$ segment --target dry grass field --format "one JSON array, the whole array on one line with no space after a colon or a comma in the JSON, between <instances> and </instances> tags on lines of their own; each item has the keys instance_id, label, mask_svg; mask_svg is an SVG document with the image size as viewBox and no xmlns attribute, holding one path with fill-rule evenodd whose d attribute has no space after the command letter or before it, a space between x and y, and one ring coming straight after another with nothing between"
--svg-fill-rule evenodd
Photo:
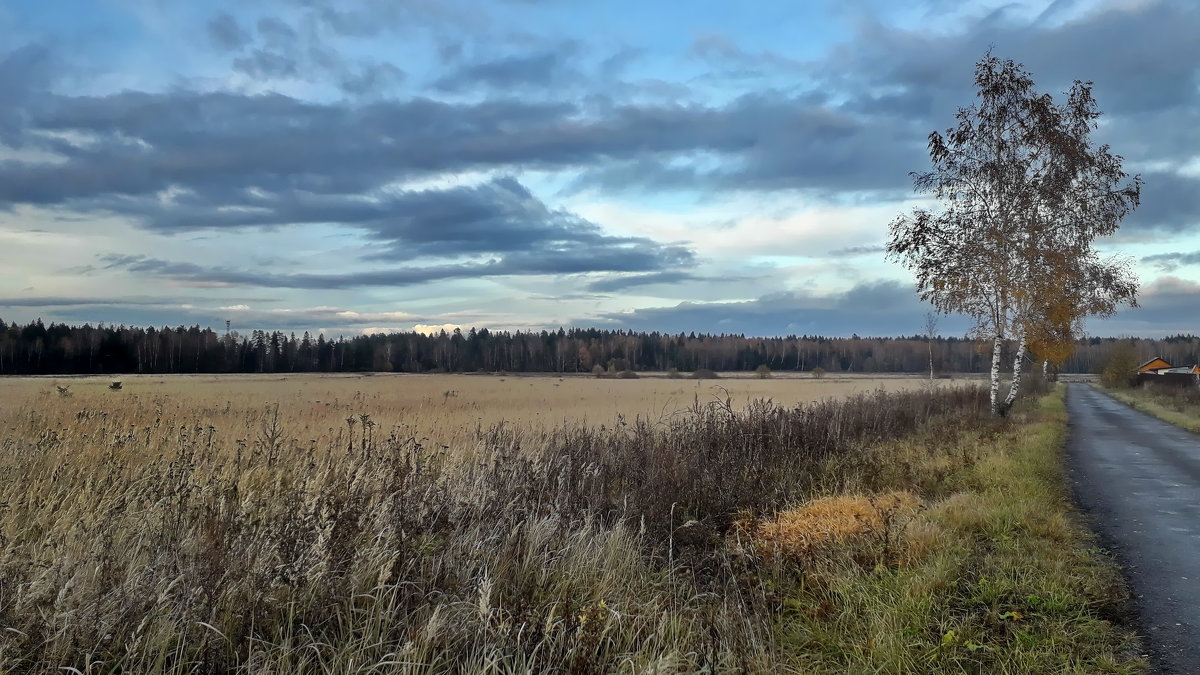
<instances>
[{"instance_id":1,"label":"dry grass field","mask_svg":"<svg viewBox=\"0 0 1200 675\"><path fill-rule=\"evenodd\" d=\"M390 374L216 375L122 376L122 391L109 391L113 377L62 377L0 378L0 401L11 416L17 409L36 408L51 426L66 425L81 406L103 412L151 403L167 417L217 427L226 438L249 438L259 431L263 412L276 407L289 436L322 446L353 429L345 420L367 414L380 428L446 445L472 439L479 429L502 423L536 432L560 426L612 425L622 415L629 423L639 417L657 422L695 404L728 400L738 410L757 398L788 406L876 391L904 391L929 387L929 380L918 377L841 375L823 377L777 375L761 380L748 373L733 373L714 380L669 379L663 374L650 374L637 379L599 379L589 376L515 375L394 375ZM60 405L56 385L69 387L70 405ZM963 380L935 380L937 387L948 387Z\"/></svg>"},{"instance_id":2,"label":"dry grass field","mask_svg":"<svg viewBox=\"0 0 1200 675\"><path fill-rule=\"evenodd\" d=\"M921 378L634 380L533 376L300 376L296 377L127 377L118 391L96 378L0 379L0 672L154 673L1137 672L1128 636L1098 616L1113 602L1114 571L1087 552L1088 536L1066 517L1056 454L1064 425L1061 414L1028 406L1007 421L991 420L983 388L945 381L930 392Z\"/></svg>"}]
</instances>

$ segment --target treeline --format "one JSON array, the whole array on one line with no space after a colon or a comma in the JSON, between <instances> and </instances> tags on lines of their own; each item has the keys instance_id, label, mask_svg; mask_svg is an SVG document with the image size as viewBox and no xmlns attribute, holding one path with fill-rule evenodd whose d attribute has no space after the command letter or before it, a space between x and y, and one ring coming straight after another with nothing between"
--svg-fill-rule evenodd
<instances>
[{"instance_id":1,"label":"treeline","mask_svg":"<svg viewBox=\"0 0 1200 675\"><path fill-rule=\"evenodd\" d=\"M937 337L931 343L922 336L887 338L793 336L758 339L739 335L649 333L581 328L534 332L453 331L430 335L412 332L329 339L321 335L258 331L245 335L233 331L222 333L198 326L169 328L46 324L39 320L23 326L0 321L0 374L228 373L333 372L590 372L598 365L607 370L663 371L673 368L680 370L750 371L764 365L775 371L880 372L929 372L931 348L934 367L938 372L984 372L990 363L990 345L953 337ZM1200 363L1200 337L1184 335L1157 340L1133 339L1139 358L1160 355L1175 364ZM1079 341L1071 357L1063 365L1062 372L1099 372L1119 339L1092 338Z\"/></svg>"}]
</instances>

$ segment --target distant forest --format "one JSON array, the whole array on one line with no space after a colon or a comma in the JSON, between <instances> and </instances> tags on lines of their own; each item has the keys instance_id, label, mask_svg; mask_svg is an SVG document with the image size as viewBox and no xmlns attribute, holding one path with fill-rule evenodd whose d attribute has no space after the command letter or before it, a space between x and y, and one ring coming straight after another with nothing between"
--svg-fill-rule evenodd
<instances>
[{"instance_id":1,"label":"distant forest","mask_svg":"<svg viewBox=\"0 0 1200 675\"><path fill-rule=\"evenodd\" d=\"M238 373L331 372L591 372L597 364L611 371L691 371L702 368L718 371L751 371L764 364L774 371L881 372L928 373L930 343L924 336L894 338L797 336L761 338L724 334L677 334L576 328L534 332L457 331L432 335L410 332L328 339L321 335L252 331L248 336L234 331L223 334L200 326L168 328L45 324L39 320L23 326L0 321L0 374ZM983 372L990 364L990 346L960 338L937 337L932 341L933 363L938 373ZM1145 358L1160 355L1176 365L1200 363L1200 336L1182 335L1155 340L1134 339L1136 351ZM1061 372L1099 373L1118 338L1081 339Z\"/></svg>"}]
</instances>

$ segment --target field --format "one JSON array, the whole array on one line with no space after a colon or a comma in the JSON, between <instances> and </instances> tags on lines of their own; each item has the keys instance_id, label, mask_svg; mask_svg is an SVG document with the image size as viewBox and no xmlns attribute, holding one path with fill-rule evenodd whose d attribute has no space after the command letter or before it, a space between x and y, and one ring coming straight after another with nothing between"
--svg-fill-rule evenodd
<instances>
[{"instance_id":1,"label":"field","mask_svg":"<svg viewBox=\"0 0 1200 675\"><path fill-rule=\"evenodd\" d=\"M622 415L628 423L639 417L657 421L698 403L727 400L739 410L754 399L767 399L784 406L877 391L903 391L929 387L929 381L920 377L839 375L820 378L779 375L760 380L749 373L727 373L714 380L670 379L659 373L635 379L599 379L589 376L387 375L221 375L123 376L121 392L108 391L113 377L60 377L0 378L0 399L8 409L36 406L52 425L65 424L79 407L153 404L169 409L168 417L217 426L225 437L246 438L258 432L263 412L278 405L278 414L290 436L323 446L349 429L345 419L368 414L378 427L444 444L473 438L478 428L502 423L528 430L545 430L560 426L612 425ZM56 384L69 387L70 405L56 405ZM934 384L943 388L965 380L938 380Z\"/></svg>"},{"instance_id":2,"label":"field","mask_svg":"<svg viewBox=\"0 0 1200 675\"><path fill-rule=\"evenodd\" d=\"M1130 633L1115 625L1123 597L1115 570L1069 513L1058 455L1066 423L1057 393L1026 401L1007 421L989 418L985 392L968 382L894 378L626 380L555 376L316 376L312 377L127 377L118 391L96 378L27 378L0 381L0 672L162 673L601 672L1137 672L1141 665Z\"/></svg>"}]
</instances>

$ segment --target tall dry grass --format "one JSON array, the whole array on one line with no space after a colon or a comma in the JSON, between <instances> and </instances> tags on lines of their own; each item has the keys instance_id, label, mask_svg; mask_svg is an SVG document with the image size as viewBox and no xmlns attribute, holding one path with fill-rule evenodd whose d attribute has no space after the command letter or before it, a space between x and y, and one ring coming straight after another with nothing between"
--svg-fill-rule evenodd
<instances>
[{"instance_id":1,"label":"tall dry grass","mask_svg":"<svg viewBox=\"0 0 1200 675\"><path fill-rule=\"evenodd\" d=\"M233 433L212 421L231 421L228 400L180 407L167 397L114 392L68 397L47 393L0 412L0 672L162 672L575 672L728 670L777 671L788 663L773 633L783 595L752 546L739 546L737 521L849 485L868 486L888 460L877 444L938 424L950 429L974 426L986 417L986 397L976 388L865 396L786 409L763 401L739 410L728 402L697 403L678 414L596 427L479 426L450 447L411 433L411 420L351 414L317 436L309 422L281 412L274 403L238 413Z\"/></svg>"}]
</instances>

